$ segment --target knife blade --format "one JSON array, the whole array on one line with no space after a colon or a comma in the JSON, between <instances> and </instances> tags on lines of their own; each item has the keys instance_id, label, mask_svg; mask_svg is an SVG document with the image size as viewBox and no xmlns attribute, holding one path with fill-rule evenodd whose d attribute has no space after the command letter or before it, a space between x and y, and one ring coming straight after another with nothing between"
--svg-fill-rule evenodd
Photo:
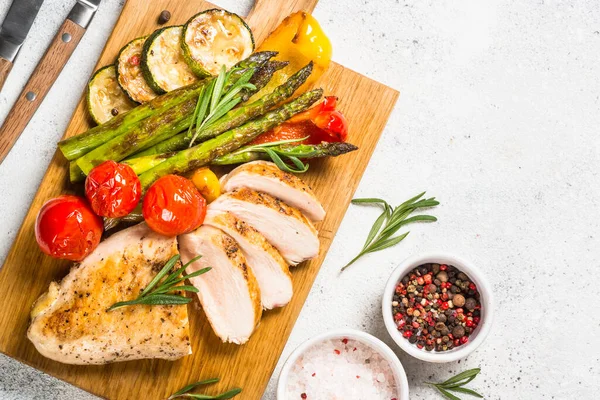
<instances>
[{"instance_id":1,"label":"knife blade","mask_svg":"<svg viewBox=\"0 0 600 400\"><path fill-rule=\"evenodd\" d=\"M10 7L6 16L0 29L0 91L11 69L15 59L34 21L44 0L14 0Z\"/></svg>"},{"instance_id":2,"label":"knife blade","mask_svg":"<svg viewBox=\"0 0 600 400\"><path fill-rule=\"evenodd\" d=\"M47 50L38 64L0 129L0 164L2 162L26 126L60 73L81 39L99 6L101 0L78 0L61 26Z\"/></svg>"}]
</instances>

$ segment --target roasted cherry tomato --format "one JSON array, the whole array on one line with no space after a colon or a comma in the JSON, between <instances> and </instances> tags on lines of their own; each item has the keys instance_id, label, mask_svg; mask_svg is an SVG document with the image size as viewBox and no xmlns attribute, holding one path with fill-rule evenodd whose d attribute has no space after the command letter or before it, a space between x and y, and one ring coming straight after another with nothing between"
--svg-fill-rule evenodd
<instances>
[{"instance_id":1,"label":"roasted cherry tomato","mask_svg":"<svg viewBox=\"0 0 600 400\"><path fill-rule=\"evenodd\" d=\"M63 195L48 201L43 205L37 217L35 228L35 234L37 242L43 252L53 257L76 261L80 261L97 247L100 241L103 230L102 219L95 214L85 200L81 197L69 195Z\"/></svg>"},{"instance_id":2,"label":"roasted cherry tomato","mask_svg":"<svg viewBox=\"0 0 600 400\"><path fill-rule=\"evenodd\" d=\"M92 208L97 215L105 217L114 218L122 217L132 212L140 201L141 195L141 184L139 179L131 167L127 165L117 163L113 161L106 161L92 169L86 179L85 186L85 194Z\"/></svg>"},{"instance_id":3,"label":"roasted cherry tomato","mask_svg":"<svg viewBox=\"0 0 600 400\"><path fill-rule=\"evenodd\" d=\"M150 228L159 233L168 236L174 236L192 231L201 225L204 220L206 212L206 201L190 180L176 175L166 175L155 182L148 190L144 198L142 210L144 218Z\"/></svg>"},{"instance_id":4,"label":"roasted cherry tomato","mask_svg":"<svg viewBox=\"0 0 600 400\"><path fill-rule=\"evenodd\" d=\"M336 110L337 97L333 96L326 96L323 102L312 108L293 117L286 122L273 129L259 136L249 144L253 145L286 140L302 139L306 137L307 139L298 143L309 144L319 144L323 142L342 142L346 140L348 132L348 124L342 113Z\"/></svg>"},{"instance_id":5,"label":"roasted cherry tomato","mask_svg":"<svg viewBox=\"0 0 600 400\"><path fill-rule=\"evenodd\" d=\"M194 171L190 178L196 187L200 192L209 204L216 199L221 193L220 184L219 180L212 170L206 167L198 169Z\"/></svg>"}]
</instances>

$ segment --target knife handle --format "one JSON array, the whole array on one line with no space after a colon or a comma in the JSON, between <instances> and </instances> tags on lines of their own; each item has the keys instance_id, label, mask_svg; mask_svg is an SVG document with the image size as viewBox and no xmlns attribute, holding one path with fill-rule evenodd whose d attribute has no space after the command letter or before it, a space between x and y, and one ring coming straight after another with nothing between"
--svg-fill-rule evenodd
<instances>
[{"instance_id":1,"label":"knife handle","mask_svg":"<svg viewBox=\"0 0 600 400\"><path fill-rule=\"evenodd\" d=\"M38 64L0 129L0 163L2 162L22 132L41 103L68 60L85 32L84 28L66 18L46 52Z\"/></svg>"},{"instance_id":2,"label":"knife handle","mask_svg":"<svg viewBox=\"0 0 600 400\"><path fill-rule=\"evenodd\" d=\"M10 61L0 57L0 92L2 88L11 69L13 65Z\"/></svg>"}]
</instances>

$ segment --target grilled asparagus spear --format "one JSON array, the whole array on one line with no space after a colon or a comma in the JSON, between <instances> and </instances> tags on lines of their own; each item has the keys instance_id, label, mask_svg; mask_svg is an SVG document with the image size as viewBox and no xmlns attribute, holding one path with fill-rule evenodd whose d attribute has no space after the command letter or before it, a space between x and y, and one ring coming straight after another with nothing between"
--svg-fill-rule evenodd
<instances>
[{"instance_id":1,"label":"grilled asparagus spear","mask_svg":"<svg viewBox=\"0 0 600 400\"><path fill-rule=\"evenodd\" d=\"M191 85L173 91L161 96L157 97L151 101L136 107L128 112L120 114L110 120L83 133L64 140L58 143L59 148L65 157L69 160L74 160L82 156L111 139L124 133L133 128L146 118L152 115L176 106L182 102L191 98L197 98L198 94L208 82L208 78Z\"/></svg>"},{"instance_id":2,"label":"grilled asparagus spear","mask_svg":"<svg viewBox=\"0 0 600 400\"><path fill-rule=\"evenodd\" d=\"M293 144L269 146L269 148L281 155L296 157L302 159L309 159L326 157L330 156L334 157L348 153L356 150L359 148L352 144L344 142L324 143L313 145L300 144L296 145ZM255 146L249 146L216 158L209 164L214 165L226 165L239 164L259 160L270 160L269 155ZM139 175L163 162L176 153L163 153L124 160L123 163L131 166L135 173Z\"/></svg>"},{"instance_id":3,"label":"grilled asparagus spear","mask_svg":"<svg viewBox=\"0 0 600 400\"><path fill-rule=\"evenodd\" d=\"M272 92L262 97L258 100L250 104L231 110L217 121L201 131L198 137L198 141L203 141L242 124L264 113L276 105L291 97L296 90L305 82L312 72L313 64L311 61L310 63L290 77L286 82L278 87ZM161 154L181 150L186 148L190 142L192 136L188 136L187 132L183 132L153 146L135 155L136 158L155 154Z\"/></svg>"},{"instance_id":4,"label":"grilled asparagus spear","mask_svg":"<svg viewBox=\"0 0 600 400\"><path fill-rule=\"evenodd\" d=\"M177 106L162 113L147 118L139 123L138 127L112 139L81 157L76 162L78 167L86 174L97 165L106 160L120 161L130 155L152 146L174 136L191 125L197 102L197 98L190 98ZM257 76L254 82L260 87L264 86L276 71L272 68L267 68L266 72L259 69L253 69ZM224 90L226 91L238 79L237 70L233 70L237 73L227 83ZM229 129L229 125L225 123L217 126L217 134ZM241 100L248 97L247 88L235 96Z\"/></svg>"},{"instance_id":5,"label":"grilled asparagus spear","mask_svg":"<svg viewBox=\"0 0 600 400\"><path fill-rule=\"evenodd\" d=\"M131 154L135 153L143 146L148 145L152 145L176 134L190 125L192 120L196 102L196 98L190 98L179 106L171 108L164 113L155 115L143 120L137 128L116 137L98 147L76 160L76 164L83 172L86 175L97 165L107 160L119 161Z\"/></svg>"},{"instance_id":6,"label":"grilled asparagus spear","mask_svg":"<svg viewBox=\"0 0 600 400\"><path fill-rule=\"evenodd\" d=\"M357 150L359 148L352 144L344 142L325 143L325 142L320 144L312 145L301 144L297 145L292 144L275 146L269 148L281 155L296 157L302 159L308 159L325 157L330 156L337 156ZM216 165L223 165L238 164L258 160L270 160L269 155L256 146L251 146L246 149L242 148L235 152L221 156L213 160L211 164Z\"/></svg>"},{"instance_id":7,"label":"grilled asparagus spear","mask_svg":"<svg viewBox=\"0 0 600 400\"><path fill-rule=\"evenodd\" d=\"M127 112L116 116L104 124L95 127L81 134L59 142L58 147L69 161L77 159L106 142L135 128L146 118L163 112L177 106L191 98L197 98L200 92L212 78L208 78L158 97ZM235 73L239 77L250 68L255 68L263 65L271 58L275 56L277 52L259 52L252 55L238 64L239 69Z\"/></svg>"},{"instance_id":8,"label":"grilled asparagus spear","mask_svg":"<svg viewBox=\"0 0 600 400\"><path fill-rule=\"evenodd\" d=\"M132 158L125 160L121 161L121 163L128 165L132 168L137 175L140 175L149 170L160 164L169 158L177 154L176 150L175 152L170 152L159 154L154 154L140 157Z\"/></svg>"},{"instance_id":9,"label":"grilled asparagus spear","mask_svg":"<svg viewBox=\"0 0 600 400\"><path fill-rule=\"evenodd\" d=\"M181 151L140 175L142 190L146 191L158 178L168 174L183 174L189 171L208 164L215 159L239 148L261 134L273 128L298 113L307 109L322 96L322 89L317 89L305 93L297 98L275 110L268 112L261 117L226 132L214 138L188 149Z\"/></svg>"}]
</instances>

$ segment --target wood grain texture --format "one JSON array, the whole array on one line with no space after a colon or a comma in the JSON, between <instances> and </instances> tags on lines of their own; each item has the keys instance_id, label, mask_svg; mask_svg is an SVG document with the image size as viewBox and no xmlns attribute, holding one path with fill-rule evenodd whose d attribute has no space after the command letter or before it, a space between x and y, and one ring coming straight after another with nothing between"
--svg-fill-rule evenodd
<instances>
[{"instance_id":1,"label":"wood grain texture","mask_svg":"<svg viewBox=\"0 0 600 400\"><path fill-rule=\"evenodd\" d=\"M0 58L0 92L12 68L13 64L12 62L1 57Z\"/></svg>"},{"instance_id":2,"label":"wood grain texture","mask_svg":"<svg viewBox=\"0 0 600 400\"><path fill-rule=\"evenodd\" d=\"M60 73L85 32L85 29L70 20L66 19L61 26L46 52L38 64L0 129L0 163L2 162L27 125ZM65 42L62 35L70 35L69 41ZM27 93L34 93L33 98L27 99Z\"/></svg>"},{"instance_id":3,"label":"wood grain texture","mask_svg":"<svg viewBox=\"0 0 600 400\"><path fill-rule=\"evenodd\" d=\"M256 0L252 9L245 20L252 29L255 41L257 45L261 43L276 26L287 16L297 11L305 11L311 13L314 9L318 0Z\"/></svg>"},{"instance_id":4,"label":"wood grain texture","mask_svg":"<svg viewBox=\"0 0 600 400\"><path fill-rule=\"evenodd\" d=\"M102 397L113 399L163 399L184 385L200 379L217 376L223 378L219 384L206 388L210 394L235 386L243 387L240 400L256 400L260 399L332 241L397 99L398 92L334 63L316 86L323 86L325 93L339 96L341 109L348 118L350 126L349 141L359 146L359 151L334 159L312 161L310 169L303 177L314 189L328 213L324 221L317 225L322 245L318 258L293 269L294 298L285 308L264 313L262 322L248 343L242 346L221 343L213 333L196 298L189 308L193 354L175 362L148 360L113 364L104 366L68 366L41 357L26 337L30 307L37 297L47 289L50 281L61 279L68 271L71 264L42 255L37 247L34 237L34 226L36 215L41 205L50 198L66 192L81 191L81 187L69 187L67 162L57 150L0 273L0 291L5 294L0 309L0 351L16 359ZM98 66L112 63L120 47L131 39L152 32L156 27L157 15L165 8L172 13L171 24L183 23L199 10L214 7L202 1L128 0L101 56ZM90 126L83 97L64 135L73 137ZM279 15L270 19L274 24L287 15ZM280 12L281 8L273 7L272 13ZM274 0L270 4L283 4Z\"/></svg>"}]
</instances>

